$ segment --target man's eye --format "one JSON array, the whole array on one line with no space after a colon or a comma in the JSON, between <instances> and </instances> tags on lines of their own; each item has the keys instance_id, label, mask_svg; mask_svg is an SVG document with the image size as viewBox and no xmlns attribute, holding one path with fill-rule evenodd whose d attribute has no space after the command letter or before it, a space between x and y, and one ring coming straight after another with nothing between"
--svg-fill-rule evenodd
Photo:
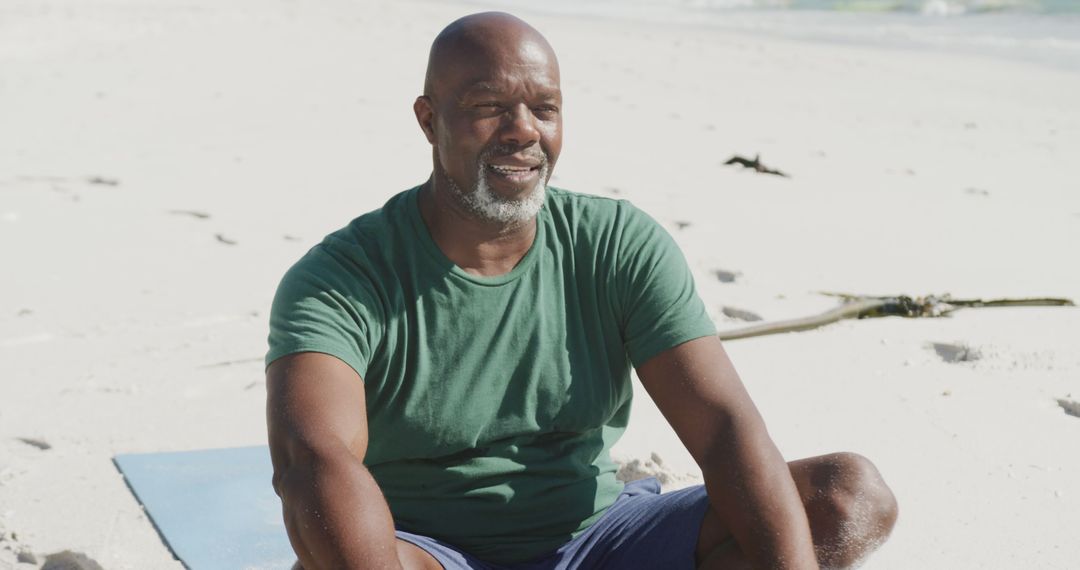
<instances>
[{"instance_id":1,"label":"man's eye","mask_svg":"<svg viewBox=\"0 0 1080 570\"><path fill-rule=\"evenodd\" d=\"M533 112L538 116L543 117L552 117L558 114L559 111L557 107L551 106L543 106L534 108Z\"/></svg>"}]
</instances>

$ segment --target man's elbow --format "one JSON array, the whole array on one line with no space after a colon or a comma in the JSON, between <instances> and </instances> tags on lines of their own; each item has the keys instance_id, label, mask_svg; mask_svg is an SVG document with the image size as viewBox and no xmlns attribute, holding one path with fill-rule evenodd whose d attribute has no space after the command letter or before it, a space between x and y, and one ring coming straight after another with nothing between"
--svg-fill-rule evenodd
<instances>
[{"instance_id":1,"label":"man's elbow","mask_svg":"<svg viewBox=\"0 0 1080 570\"><path fill-rule=\"evenodd\" d=\"M273 463L272 485L278 496L284 500L288 498L310 493L313 488L318 471L336 471L336 468L345 467L358 462L345 445L336 442L312 443L293 436L284 441L280 440L271 444L271 452Z\"/></svg>"},{"instance_id":2,"label":"man's elbow","mask_svg":"<svg viewBox=\"0 0 1080 570\"><path fill-rule=\"evenodd\" d=\"M277 446L272 444L273 471L271 483L277 495L284 501L295 494L295 491L310 487L312 458L310 453L304 453L303 448L289 442L278 442Z\"/></svg>"},{"instance_id":3,"label":"man's elbow","mask_svg":"<svg viewBox=\"0 0 1080 570\"><path fill-rule=\"evenodd\" d=\"M326 464L349 459L341 456L349 451L341 446L313 443L296 436L280 436L271 438L270 454L273 464L273 474L270 480L274 490L283 500L289 494L293 494L300 490L310 489L314 481L316 470L325 469Z\"/></svg>"}]
</instances>

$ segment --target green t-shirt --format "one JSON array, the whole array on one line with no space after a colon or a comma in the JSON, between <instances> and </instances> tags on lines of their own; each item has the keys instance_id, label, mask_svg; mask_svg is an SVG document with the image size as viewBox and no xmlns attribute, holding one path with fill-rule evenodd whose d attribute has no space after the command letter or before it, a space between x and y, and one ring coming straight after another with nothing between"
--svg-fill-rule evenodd
<instances>
[{"instance_id":1,"label":"green t-shirt","mask_svg":"<svg viewBox=\"0 0 1080 570\"><path fill-rule=\"evenodd\" d=\"M609 450L626 428L632 395L630 370L670 347L715 333L682 254L670 236L651 218L627 202L549 188L531 249L511 272L495 277L472 276L452 263L434 243L417 209L417 187L392 197L382 208L358 218L310 250L283 278L272 306L267 364L286 354L309 351L331 354L353 367L365 383L369 435L365 463L385 495L398 528L444 540L492 563L524 562L555 549L594 522L622 491Z\"/></svg>"}]
</instances>

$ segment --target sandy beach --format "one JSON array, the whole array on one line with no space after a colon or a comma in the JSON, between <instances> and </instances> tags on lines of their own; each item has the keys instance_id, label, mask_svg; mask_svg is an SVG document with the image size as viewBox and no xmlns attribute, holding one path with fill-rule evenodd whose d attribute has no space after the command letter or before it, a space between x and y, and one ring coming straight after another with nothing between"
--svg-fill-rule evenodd
<instances>
[{"instance_id":1,"label":"sandy beach","mask_svg":"<svg viewBox=\"0 0 1080 570\"><path fill-rule=\"evenodd\" d=\"M82 551L107 569L180 569L110 460L116 454L265 444L263 364L270 302L283 271L323 236L428 177L431 152L412 116L431 39L448 21L490 5L477 3L211 0L11 0L0 6L0 491L0 568L37 569L49 552ZM513 9L547 36L561 59L566 142L551 184L570 190L629 199L663 224L683 248L710 313L721 330L744 326L747 311L768 321L818 314L839 303L822 291L869 295L952 295L959 298L1062 297L1080 301L1080 72L1037 62L936 50L797 39L739 29ZM788 460L833 451L855 451L873 459L897 495L902 513L892 538L864 567L870 569L1070 569L1080 567L1080 349L1080 309L1073 307L963 309L946 319L853 319L812 331L732 341L725 345ZM643 391L617 455L637 472L660 475L672 488L701 482L694 464ZM782 178L723 164L732 154L753 157L790 175Z\"/></svg>"}]
</instances>

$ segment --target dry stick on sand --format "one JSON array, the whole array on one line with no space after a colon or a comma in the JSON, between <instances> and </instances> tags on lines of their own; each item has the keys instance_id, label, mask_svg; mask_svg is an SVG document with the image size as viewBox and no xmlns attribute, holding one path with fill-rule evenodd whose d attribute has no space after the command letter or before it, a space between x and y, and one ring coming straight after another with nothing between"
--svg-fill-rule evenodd
<instances>
[{"instance_id":1,"label":"dry stick on sand","mask_svg":"<svg viewBox=\"0 0 1080 570\"><path fill-rule=\"evenodd\" d=\"M779 170L767 167L760 161L760 154L758 154L751 160L738 155L734 155L723 164L730 165L736 164L748 169L752 169L759 173L776 175L783 177L790 177L789 175Z\"/></svg>"},{"instance_id":2,"label":"dry stick on sand","mask_svg":"<svg viewBox=\"0 0 1080 570\"><path fill-rule=\"evenodd\" d=\"M820 314L807 317L761 324L718 333L720 340L730 340L790 332L810 330L845 319L896 316L911 318L928 318L945 316L961 308L1020 306L1074 306L1074 302L1068 299L1058 298L995 299L986 301L979 299L953 299L947 295L913 298L908 296L876 297L831 293L824 294L844 299L843 305Z\"/></svg>"}]
</instances>

